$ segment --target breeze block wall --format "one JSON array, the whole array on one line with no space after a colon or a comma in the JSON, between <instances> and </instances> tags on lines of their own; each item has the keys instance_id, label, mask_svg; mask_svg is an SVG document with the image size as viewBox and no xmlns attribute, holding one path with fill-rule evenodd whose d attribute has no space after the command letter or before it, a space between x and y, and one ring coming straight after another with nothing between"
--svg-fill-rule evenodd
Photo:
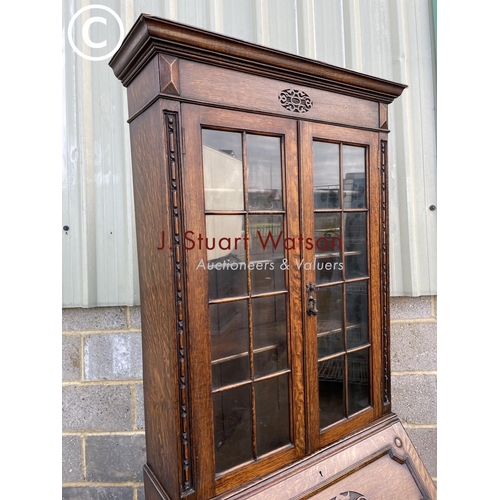
<instances>
[{"instance_id":1,"label":"breeze block wall","mask_svg":"<svg viewBox=\"0 0 500 500\"><path fill-rule=\"evenodd\" d=\"M422 296L424 297L392 297L390 302L391 312L391 363L392 411L397 414L433 479L437 482L437 297Z\"/></svg>"},{"instance_id":2,"label":"breeze block wall","mask_svg":"<svg viewBox=\"0 0 500 500\"><path fill-rule=\"evenodd\" d=\"M140 500L144 498L142 483L142 465L146 462L144 431L140 307L106 307L89 309L63 309L62 362L62 388L63 414L62 459L63 500ZM433 478L437 480L436 453L437 414L436 329L436 297L392 297L391 305L392 399L394 412L398 414Z\"/></svg>"},{"instance_id":3,"label":"breeze block wall","mask_svg":"<svg viewBox=\"0 0 500 500\"><path fill-rule=\"evenodd\" d=\"M63 404L62 417L63 426L62 459L63 500L140 500L144 498L142 468L146 460L144 431L140 307L106 307L87 309L63 309L62 364L62 400Z\"/></svg>"}]
</instances>

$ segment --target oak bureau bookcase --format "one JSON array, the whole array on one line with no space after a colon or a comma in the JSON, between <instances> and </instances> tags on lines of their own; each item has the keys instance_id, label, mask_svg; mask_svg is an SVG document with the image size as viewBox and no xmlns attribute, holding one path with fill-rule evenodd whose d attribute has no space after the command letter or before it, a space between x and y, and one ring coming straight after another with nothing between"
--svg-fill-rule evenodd
<instances>
[{"instance_id":1,"label":"oak bureau bookcase","mask_svg":"<svg viewBox=\"0 0 500 500\"><path fill-rule=\"evenodd\" d=\"M283 499L418 500L435 498L435 486L391 407L389 352L388 200L388 105L403 92L405 86L163 19L142 14L109 64L127 89L140 278L147 461L144 470L146 499Z\"/></svg>"}]
</instances>

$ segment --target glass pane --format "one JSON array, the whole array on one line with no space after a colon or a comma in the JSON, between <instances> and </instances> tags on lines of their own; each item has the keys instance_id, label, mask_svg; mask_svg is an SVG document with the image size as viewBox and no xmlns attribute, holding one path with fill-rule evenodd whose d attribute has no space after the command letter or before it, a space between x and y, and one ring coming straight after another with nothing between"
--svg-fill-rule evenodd
<instances>
[{"instance_id":1,"label":"glass pane","mask_svg":"<svg viewBox=\"0 0 500 500\"><path fill-rule=\"evenodd\" d=\"M219 361L212 364L212 387L214 390L222 387L244 381L249 379L249 359L248 355L243 355L224 361Z\"/></svg>"},{"instance_id":2,"label":"glass pane","mask_svg":"<svg viewBox=\"0 0 500 500\"><path fill-rule=\"evenodd\" d=\"M344 198L344 208L366 208L365 170L365 148L354 146L343 146Z\"/></svg>"},{"instance_id":3,"label":"glass pane","mask_svg":"<svg viewBox=\"0 0 500 500\"><path fill-rule=\"evenodd\" d=\"M281 140L277 137L260 136L247 134L247 143L248 183L248 201L250 210L283 210L282 189L281 148Z\"/></svg>"},{"instance_id":4,"label":"glass pane","mask_svg":"<svg viewBox=\"0 0 500 500\"><path fill-rule=\"evenodd\" d=\"M286 369L288 366L286 345L284 342L263 348L258 352L254 353L254 368L255 378L262 377L272 373Z\"/></svg>"},{"instance_id":5,"label":"glass pane","mask_svg":"<svg viewBox=\"0 0 500 500\"><path fill-rule=\"evenodd\" d=\"M317 333L319 334L342 330L343 326L343 312L342 289L342 285L336 285L319 289L316 293L318 314L317 317Z\"/></svg>"},{"instance_id":6,"label":"glass pane","mask_svg":"<svg viewBox=\"0 0 500 500\"><path fill-rule=\"evenodd\" d=\"M344 249L345 253L345 270L346 280L363 276L367 276L367 263L366 240L366 212L362 213L345 213L345 227L344 231L345 235Z\"/></svg>"},{"instance_id":7,"label":"glass pane","mask_svg":"<svg viewBox=\"0 0 500 500\"><path fill-rule=\"evenodd\" d=\"M368 324L367 281L346 284L346 317L347 327L346 331L347 339L347 347L348 349L368 343Z\"/></svg>"},{"instance_id":8,"label":"glass pane","mask_svg":"<svg viewBox=\"0 0 500 500\"><path fill-rule=\"evenodd\" d=\"M342 273L343 265L341 257L341 249L342 245L341 234L341 213L317 213L314 216L315 224L316 282L319 284L338 281L342 280Z\"/></svg>"},{"instance_id":9,"label":"glass pane","mask_svg":"<svg viewBox=\"0 0 500 500\"><path fill-rule=\"evenodd\" d=\"M345 418L344 399L344 356L318 363L319 389L320 421L320 427L323 428Z\"/></svg>"},{"instance_id":10,"label":"glass pane","mask_svg":"<svg viewBox=\"0 0 500 500\"><path fill-rule=\"evenodd\" d=\"M286 304L286 300L284 295L252 299L253 335L254 350L261 351L256 353L254 358L255 364L254 368L256 377L263 376L288 367L287 354Z\"/></svg>"},{"instance_id":11,"label":"glass pane","mask_svg":"<svg viewBox=\"0 0 500 500\"><path fill-rule=\"evenodd\" d=\"M228 469L253 459L251 412L251 397L250 384L240 387L213 394L214 426L216 472L221 472Z\"/></svg>"},{"instance_id":12,"label":"glass pane","mask_svg":"<svg viewBox=\"0 0 500 500\"><path fill-rule=\"evenodd\" d=\"M199 235L189 235L189 239L185 238L185 243L190 247L203 248L207 249L207 264L200 263L201 267L205 265L209 273L209 296L211 300L221 298L247 295L246 246L243 215L207 215L206 220L206 239Z\"/></svg>"},{"instance_id":13,"label":"glass pane","mask_svg":"<svg viewBox=\"0 0 500 500\"><path fill-rule=\"evenodd\" d=\"M256 294L285 289L285 283L284 270L279 269L284 257L284 246L283 215L251 215L249 218L250 248L251 266L250 264L252 287L252 294Z\"/></svg>"},{"instance_id":14,"label":"glass pane","mask_svg":"<svg viewBox=\"0 0 500 500\"><path fill-rule=\"evenodd\" d=\"M344 351L344 340L343 331L339 329L339 331L331 333L318 335L318 358L322 358Z\"/></svg>"},{"instance_id":15,"label":"glass pane","mask_svg":"<svg viewBox=\"0 0 500 500\"><path fill-rule=\"evenodd\" d=\"M365 349L354 353L348 354L348 414L349 416L369 406L370 406L370 383L369 360L369 350Z\"/></svg>"},{"instance_id":16,"label":"glass pane","mask_svg":"<svg viewBox=\"0 0 500 500\"><path fill-rule=\"evenodd\" d=\"M314 198L314 206L316 209L335 208L340 208L339 192L340 188L339 159L339 145L323 142L313 141Z\"/></svg>"},{"instance_id":17,"label":"glass pane","mask_svg":"<svg viewBox=\"0 0 500 500\"><path fill-rule=\"evenodd\" d=\"M289 416L289 398L288 375L285 375L255 383L256 416L257 430L257 455L259 456L290 443Z\"/></svg>"},{"instance_id":18,"label":"glass pane","mask_svg":"<svg viewBox=\"0 0 500 500\"><path fill-rule=\"evenodd\" d=\"M202 133L205 200L205 210L242 210L244 207L243 184L242 150L242 138L240 133L228 132L204 129Z\"/></svg>"},{"instance_id":19,"label":"glass pane","mask_svg":"<svg viewBox=\"0 0 500 500\"><path fill-rule=\"evenodd\" d=\"M210 324L212 361L244 353L248 353L249 345L248 314L248 308L246 299L238 301L219 304L212 304L209 306L210 318Z\"/></svg>"}]
</instances>

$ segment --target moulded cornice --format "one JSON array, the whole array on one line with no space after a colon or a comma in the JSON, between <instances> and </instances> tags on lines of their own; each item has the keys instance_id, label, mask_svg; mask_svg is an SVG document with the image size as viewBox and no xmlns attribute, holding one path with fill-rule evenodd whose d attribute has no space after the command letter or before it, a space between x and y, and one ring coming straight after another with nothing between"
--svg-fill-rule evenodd
<instances>
[{"instance_id":1,"label":"moulded cornice","mask_svg":"<svg viewBox=\"0 0 500 500\"><path fill-rule=\"evenodd\" d=\"M115 74L126 87L156 53L163 53L218 66L276 79L287 81L353 96L389 103L401 94L406 85L374 77L281 51L176 22L142 13L109 63Z\"/></svg>"}]
</instances>

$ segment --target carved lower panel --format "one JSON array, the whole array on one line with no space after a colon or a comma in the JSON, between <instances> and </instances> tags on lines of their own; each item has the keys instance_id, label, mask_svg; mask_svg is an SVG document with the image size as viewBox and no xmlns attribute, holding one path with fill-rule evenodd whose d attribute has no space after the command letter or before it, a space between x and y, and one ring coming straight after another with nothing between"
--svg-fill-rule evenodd
<instances>
[{"instance_id":1,"label":"carved lower panel","mask_svg":"<svg viewBox=\"0 0 500 500\"><path fill-rule=\"evenodd\" d=\"M306 458L280 472L251 486L234 493L229 492L216 498L218 500L392 500L436 500L437 496L436 487L400 422L393 416L388 416L335 446L331 446L316 454Z\"/></svg>"},{"instance_id":2,"label":"carved lower panel","mask_svg":"<svg viewBox=\"0 0 500 500\"><path fill-rule=\"evenodd\" d=\"M413 476L409 459L404 461L394 460L390 451L365 464L360 464L360 469L314 496L309 497L314 500L419 500L432 498L418 479ZM364 494L357 493L362 490ZM389 483L386 479L391 478Z\"/></svg>"},{"instance_id":3,"label":"carved lower panel","mask_svg":"<svg viewBox=\"0 0 500 500\"><path fill-rule=\"evenodd\" d=\"M390 329L389 308L389 262L388 233L389 229L388 212L388 195L387 154L387 141L383 140L381 142L381 222L382 226L381 235L381 264L382 274L381 278L382 314L382 337L383 357L384 377L383 381L384 399L384 404L389 404L391 399L390 390L389 327Z\"/></svg>"},{"instance_id":4,"label":"carved lower panel","mask_svg":"<svg viewBox=\"0 0 500 500\"><path fill-rule=\"evenodd\" d=\"M177 351L180 409L180 427L182 471L182 491L189 491L192 487L192 481L190 453L190 444L187 377L186 340L184 304L184 296L181 236L180 220L179 216L180 212L179 202L180 198L179 192L178 139L178 118L176 114L167 114L168 152L168 160L171 197L172 237L173 244L172 250L175 266L175 288L176 310Z\"/></svg>"}]
</instances>

